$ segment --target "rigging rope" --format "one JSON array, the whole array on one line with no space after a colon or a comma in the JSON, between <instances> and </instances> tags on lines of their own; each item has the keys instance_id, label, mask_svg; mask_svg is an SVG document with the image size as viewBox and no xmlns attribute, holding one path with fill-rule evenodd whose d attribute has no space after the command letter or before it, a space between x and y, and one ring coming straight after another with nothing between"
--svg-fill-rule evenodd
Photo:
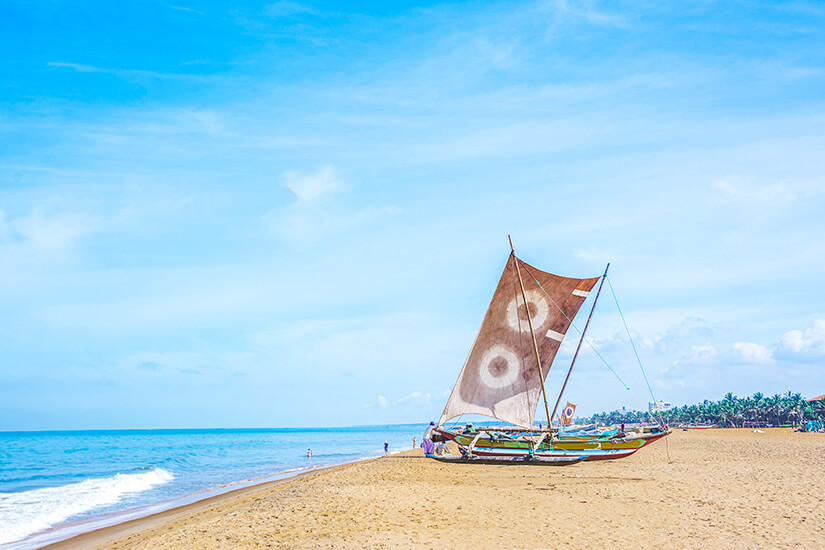
<instances>
[{"instance_id":1,"label":"rigging rope","mask_svg":"<svg viewBox=\"0 0 825 550\"><path fill-rule=\"evenodd\" d=\"M582 333L564 311L553 299L536 278L525 265L525 270L527 271L554 306L558 309L576 331L583 337ZM584 337L584 340L625 388L632 393L629 387L609 364L590 341L588 338Z\"/></svg>"},{"instance_id":2,"label":"rigging rope","mask_svg":"<svg viewBox=\"0 0 825 550\"><path fill-rule=\"evenodd\" d=\"M605 276L618 310L636 358L654 403L656 402L656 400L642 364L641 360L630 333L621 308L618 301L609 276Z\"/></svg>"},{"instance_id":3,"label":"rigging rope","mask_svg":"<svg viewBox=\"0 0 825 550\"><path fill-rule=\"evenodd\" d=\"M528 268L525 266L527 272L550 301L562 314L588 345L596 354L610 371L624 387L642 408L644 408L644 404L598 351L594 345L578 328L573 321L555 301ZM648 409L648 416L656 423L656 419ZM647 383L647 378L643 368L642 372ZM610 285L611 291L616 300L615 293ZM658 424L663 425L661 419L661 413ZM639 358L638 353L636 353L637 361ZM633 345L634 353L637 351ZM639 360L640 368L642 362ZM610 283L610 279L605 276ZM618 301L616 301L617 306L618 308ZM626 322L624 327L627 328ZM650 388L649 382L647 387ZM620 313L621 316L621 309L619 309ZM622 314L623 323L624 318Z\"/></svg>"},{"instance_id":4,"label":"rigging rope","mask_svg":"<svg viewBox=\"0 0 825 550\"><path fill-rule=\"evenodd\" d=\"M638 353L634 343L616 295L609 277L605 276L612 294L630 342L640 368L658 414L660 427L664 425L661 413L657 405L657 402ZM648 410L648 414L653 418L652 414Z\"/></svg>"}]
</instances>

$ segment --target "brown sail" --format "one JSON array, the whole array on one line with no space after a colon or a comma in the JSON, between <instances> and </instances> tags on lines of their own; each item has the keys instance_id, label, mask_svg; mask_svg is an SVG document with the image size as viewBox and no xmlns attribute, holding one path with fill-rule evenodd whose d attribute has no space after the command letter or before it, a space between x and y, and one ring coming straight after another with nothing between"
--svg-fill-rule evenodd
<instances>
[{"instance_id":1,"label":"brown sail","mask_svg":"<svg viewBox=\"0 0 825 550\"><path fill-rule=\"evenodd\" d=\"M578 279L562 277L541 271L520 260L511 253L478 335L439 421L439 425L454 417L466 414L481 414L527 428L531 426L541 395L541 381L527 318L529 312L541 363L542 379L546 376L570 324L599 278ZM516 271L516 261L518 261L524 286L525 305Z\"/></svg>"}]
</instances>

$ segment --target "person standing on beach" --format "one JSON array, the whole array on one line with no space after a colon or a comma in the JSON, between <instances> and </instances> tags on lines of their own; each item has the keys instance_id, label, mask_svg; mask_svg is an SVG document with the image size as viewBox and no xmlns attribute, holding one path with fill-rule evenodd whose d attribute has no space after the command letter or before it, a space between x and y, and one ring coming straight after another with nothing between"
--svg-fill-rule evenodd
<instances>
[{"instance_id":1,"label":"person standing on beach","mask_svg":"<svg viewBox=\"0 0 825 550\"><path fill-rule=\"evenodd\" d=\"M435 427L435 423L430 421L430 424L425 431L423 438L423 442L424 446L425 454L434 454L434 443L432 438L434 433Z\"/></svg>"},{"instance_id":2,"label":"person standing on beach","mask_svg":"<svg viewBox=\"0 0 825 550\"><path fill-rule=\"evenodd\" d=\"M389 442L385 441L384 446L384 451L386 455L388 452L388 443Z\"/></svg>"},{"instance_id":3,"label":"person standing on beach","mask_svg":"<svg viewBox=\"0 0 825 550\"><path fill-rule=\"evenodd\" d=\"M308 449L307 453L307 457L310 458L312 457L312 450L310 449Z\"/></svg>"},{"instance_id":4,"label":"person standing on beach","mask_svg":"<svg viewBox=\"0 0 825 550\"><path fill-rule=\"evenodd\" d=\"M417 448L416 447L416 437L413 437L413 449Z\"/></svg>"}]
</instances>

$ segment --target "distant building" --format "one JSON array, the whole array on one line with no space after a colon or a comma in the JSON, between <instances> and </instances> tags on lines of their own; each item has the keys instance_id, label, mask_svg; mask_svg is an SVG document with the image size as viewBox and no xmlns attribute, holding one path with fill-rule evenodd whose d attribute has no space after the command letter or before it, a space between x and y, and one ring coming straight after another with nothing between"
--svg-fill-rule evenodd
<instances>
[{"instance_id":1,"label":"distant building","mask_svg":"<svg viewBox=\"0 0 825 550\"><path fill-rule=\"evenodd\" d=\"M649 412L653 413L654 412L662 412L667 411L673 408L673 407L670 403L666 403L662 401L658 401L654 402L649 402Z\"/></svg>"},{"instance_id":2,"label":"distant building","mask_svg":"<svg viewBox=\"0 0 825 550\"><path fill-rule=\"evenodd\" d=\"M808 400L809 402L820 401L825 400L825 394L824 394L817 397L812 398Z\"/></svg>"}]
</instances>

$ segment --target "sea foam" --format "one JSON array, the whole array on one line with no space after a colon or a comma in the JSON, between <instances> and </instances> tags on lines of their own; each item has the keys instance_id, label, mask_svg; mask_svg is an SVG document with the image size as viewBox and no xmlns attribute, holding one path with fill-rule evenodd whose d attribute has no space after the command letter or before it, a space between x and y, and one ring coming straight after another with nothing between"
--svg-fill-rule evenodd
<instances>
[{"instance_id":1,"label":"sea foam","mask_svg":"<svg viewBox=\"0 0 825 550\"><path fill-rule=\"evenodd\" d=\"M82 482L56 487L45 488L15 493L0 493L0 545L22 539L32 534L59 524L76 515L84 513L99 507L116 503L126 495L145 491L173 480L174 475L163 469L155 469L145 472L130 474L118 474L111 477L99 479L89 479Z\"/></svg>"}]
</instances>

